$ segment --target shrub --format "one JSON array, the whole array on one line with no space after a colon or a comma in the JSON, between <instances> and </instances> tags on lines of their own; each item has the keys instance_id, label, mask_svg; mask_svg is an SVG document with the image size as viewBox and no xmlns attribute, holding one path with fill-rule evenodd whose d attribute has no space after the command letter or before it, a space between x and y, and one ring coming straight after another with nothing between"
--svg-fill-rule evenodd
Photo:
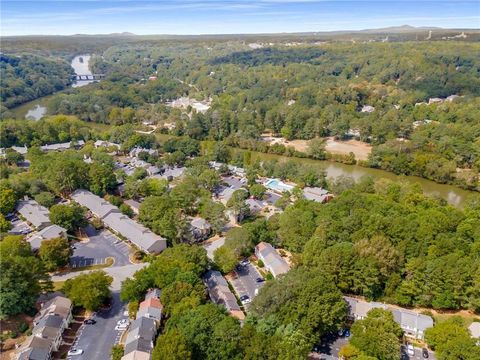
<instances>
[{"instance_id":1,"label":"shrub","mask_svg":"<svg viewBox=\"0 0 480 360\"><path fill-rule=\"evenodd\" d=\"M264 265L263 261L259 259L257 263L258 267L263 268L264 266Z\"/></svg>"}]
</instances>

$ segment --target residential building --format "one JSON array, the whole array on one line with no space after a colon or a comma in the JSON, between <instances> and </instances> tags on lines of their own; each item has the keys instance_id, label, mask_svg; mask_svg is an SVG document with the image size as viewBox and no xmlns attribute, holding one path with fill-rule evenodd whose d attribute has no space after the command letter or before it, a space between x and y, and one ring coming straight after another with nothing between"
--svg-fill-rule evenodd
<instances>
[{"instance_id":1,"label":"residential building","mask_svg":"<svg viewBox=\"0 0 480 360\"><path fill-rule=\"evenodd\" d=\"M86 190L81 189L76 191L72 194L72 199L81 205L87 208L97 217L103 221L104 225L126 239L146 253L151 253L155 254L161 252L167 247L167 243L166 239L154 233L141 224L131 219L127 216L122 214L118 208L96 195Z\"/></svg>"},{"instance_id":2,"label":"residential building","mask_svg":"<svg viewBox=\"0 0 480 360\"><path fill-rule=\"evenodd\" d=\"M38 250L40 247L43 241L50 240L56 238L63 237L61 238L66 238L67 234L67 230L60 226L54 224L44 228L27 239L31 246L32 250Z\"/></svg>"},{"instance_id":3,"label":"residential building","mask_svg":"<svg viewBox=\"0 0 480 360\"><path fill-rule=\"evenodd\" d=\"M361 110L362 113L370 113L376 110L375 109L373 106L368 105L364 105Z\"/></svg>"},{"instance_id":4,"label":"residential building","mask_svg":"<svg viewBox=\"0 0 480 360\"><path fill-rule=\"evenodd\" d=\"M122 360L147 360L151 359L151 353L154 346L154 342L161 319L163 307L159 300L160 294L160 289L155 288L149 290L146 295L145 300L139 305L139 309L136 315L136 319L130 325L125 342L124 353Z\"/></svg>"},{"instance_id":5,"label":"residential building","mask_svg":"<svg viewBox=\"0 0 480 360\"><path fill-rule=\"evenodd\" d=\"M195 217L191 219L190 224L190 229L193 236L195 240L200 241L205 239L208 238L211 233L211 227L210 223L206 220L200 217Z\"/></svg>"},{"instance_id":6,"label":"residential building","mask_svg":"<svg viewBox=\"0 0 480 360\"><path fill-rule=\"evenodd\" d=\"M21 360L50 360L52 352L57 351L62 342L62 333L69 325L72 320L72 304L70 299L58 295L43 304L39 312L33 322L34 325L32 333L17 351L17 355L16 359Z\"/></svg>"},{"instance_id":7,"label":"residential building","mask_svg":"<svg viewBox=\"0 0 480 360\"><path fill-rule=\"evenodd\" d=\"M25 146L22 147L18 146L12 146L11 149L21 154L22 155L26 155L28 151L28 148Z\"/></svg>"},{"instance_id":8,"label":"residential building","mask_svg":"<svg viewBox=\"0 0 480 360\"><path fill-rule=\"evenodd\" d=\"M104 219L108 215L112 213L122 213L118 208L107 201L94 194L89 191L83 189L79 189L72 193L71 198L76 202L82 206L86 207L93 215L100 219Z\"/></svg>"},{"instance_id":9,"label":"residential building","mask_svg":"<svg viewBox=\"0 0 480 360\"><path fill-rule=\"evenodd\" d=\"M40 147L42 151L62 151L70 149L72 146L76 148L81 147L85 145L85 142L82 140L81 140L74 142L75 141L70 142L51 144L43 145Z\"/></svg>"},{"instance_id":10,"label":"residential building","mask_svg":"<svg viewBox=\"0 0 480 360\"><path fill-rule=\"evenodd\" d=\"M19 201L16 207L16 211L29 223L37 229L40 230L52 224L49 218L49 210L39 204L34 200L27 200L29 199Z\"/></svg>"},{"instance_id":11,"label":"residential building","mask_svg":"<svg viewBox=\"0 0 480 360\"><path fill-rule=\"evenodd\" d=\"M318 187L305 187L303 190L303 194L305 198L305 199L315 201L321 203L325 203L329 201L333 198L333 195L326 190L322 188Z\"/></svg>"},{"instance_id":12,"label":"residential building","mask_svg":"<svg viewBox=\"0 0 480 360\"><path fill-rule=\"evenodd\" d=\"M101 140L96 140L94 144L95 148L103 147L106 148L113 148L120 149L121 146L118 144L112 142Z\"/></svg>"},{"instance_id":13,"label":"residential building","mask_svg":"<svg viewBox=\"0 0 480 360\"><path fill-rule=\"evenodd\" d=\"M156 322L157 326L159 326L162 316L163 305L161 303L159 299L154 297L149 297L151 298L146 299L139 304L139 309L137 312L137 318L142 317L152 319Z\"/></svg>"},{"instance_id":14,"label":"residential building","mask_svg":"<svg viewBox=\"0 0 480 360\"><path fill-rule=\"evenodd\" d=\"M211 300L217 304L224 306L229 312L233 316L237 317L242 320L244 317L244 315L240 308L234 295L230 290L227 282L224 278L219 271L209 270L205 275L203 279L204 283L208 289L209 295Z\"/></svg>"},{"instance_id":15,"label":"residential building","mask_svg":"<svg viewBox=\"0 0 480 360\"><path fill-rule=\"evenodd\" d=\"M144 152L150 155L154 156L158 154L158 151L154 149L150 149L138 147L136 147L131 150L130 149L129 156L133 158L139 157L138 156L139 154Z\"/></svg>"},{"instance_id":16,"label":"residential building","mask_svg":"<svg viewBox=\"0 0 480 360\"><path fill-rule=\"evenodd\" d=\"M125 355L120 359L123 360L149 360L151 359L151 355L149 353L135 350Z\"/></svg>"},{"instance_id":17,"label":"residential building","mask_svg":"<svg viewBox=\"0 0 480 360\"><path fill-rule=\"evenodd\" d=\"M151 177L171 181L177 178L180 178L185 172L186 168L184 167L174 167L172 168L168 167L163 169L163 173L154 175Z\"/></svg>"},{"instance_id":18,"label":"residential building","mask_svg":"<svg viewBox=\"0 0 480 360\"><path fill-rule=\"evenodd\" d=\"M135 320L131 323L129 328L125 343L127 345L131 343L140 338L152 342L155 338L157 330L157 325L154 319L149 318L141 316ZM134 350L139 350L138 348ZM127 351L124 352L127 354Z\"/></svg>"},{"instance_id":19,"label":"residential building","mask_svg":"<svg viewBox=\"0 0 480 360\"><path fill-rule=\"evenodd\" d=\"M352 320L357 320L364 319L367 315L369 311L375 308L379 308L391 311L395 320L400 326L406 335L419 339L423 339L425 332L428 328L433 327L433 319L429 316L417 313L411 310L390 306L389 305L377 302L370 302L355 298L345 296L344 298L349 306L349 314Z\"/></svg>"},{"instance_id":20,"label":"residential building","mask_svg":"<svg viewBox=\"0 0 480 360\"><path fill-rule=\"evenodd\" d=\"M119 213L111 213L102 219L104 225L125 238L144 252L153 254L157 254L164 250L167 246L167 240L164 238L154 233L141 224L131 219L127 216Z\"/></svg>"},{"instance_id":21,"label":"residential building","mask_svg":"<svg viewBox=\"0 0 480 360\"><path fill-rule=\"evenodd\" d=\"M260 242L255 248L255 254L259 260L261 260L264 264L266 269L275 277L276 277L289 271L290 268L288 264L279 254L271 244L264 242Z\"/></svg>"},{"instance_id":22,"label":"residential building","mask_svg":"<svg viewBox=\"0 0 480 360\"><path fill-rule=\"evenodd\" d=\"M249 208L250 212L250 214L255 215L261 212L266 205L262 202L262 201L251 198L250 198L246 200L245 201Z\"/></svg>"},{"instance_id":23,"label":"residential building","mask_svg":"<svg viewBox=\"0 0 480 360\"><path fill-rule=\"evenodd\" d=\"M129 206L136 215L139 215L140 202L130 199L131 200L126 200L125 203L126 204Z\"/></svg>"}]
</instances>

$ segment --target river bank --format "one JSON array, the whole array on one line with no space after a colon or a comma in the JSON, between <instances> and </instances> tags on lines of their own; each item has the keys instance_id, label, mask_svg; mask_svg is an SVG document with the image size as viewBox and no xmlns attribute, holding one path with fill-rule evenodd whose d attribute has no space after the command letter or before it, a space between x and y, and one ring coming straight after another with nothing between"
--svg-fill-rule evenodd
<instances>
[{"instance_id":1,"label":"river bank","mask_svg":"<svg viewBox=\"0 0 480 360\"><path fill-rule=\"evenodd\" d=\"M375 179L385 178L394 181L404 181L413 184L418 184L426 196L441 198L456 207L460 208L464 207L469 197L478 195L478 192L462 189L454 185L442 184L429 180L415 176L397 175L388 171L356 165L350 165L332 161L324 160L316 160L312 159L266 153L255 151L242 149L237 147L230 147L233 154L238 153L250 152L252 161L266 161L270 160L285 161L291 161L309 165L319 170L325 171L327 178L332 179L342 176L352 177L356 181L365 176L369 176ZM171 135L156 133L155 136L160 142L164 142L170 138L175 138ZM202 141L205 146L209 141Z\"/></svg>"},{"instance_id":2,"label":"river bank","mask_svg":"<svg viewBox=\"0 0 480 360\"><path fill-rule=\"evenodd\" d=\"M54 93L25 103L8 110L13 113L16 119L21 119L38 120L47 115L48 107L48 102L56 95L57 95L69 88ZM89 64L91 55L83 54L74 57L71 62L71 66L74 70L76 75L93 75L89 68ZM97 81L98 80L77 80L72 83L71 87L74 88L84 86Z\"/></svg>"}]
</instances>

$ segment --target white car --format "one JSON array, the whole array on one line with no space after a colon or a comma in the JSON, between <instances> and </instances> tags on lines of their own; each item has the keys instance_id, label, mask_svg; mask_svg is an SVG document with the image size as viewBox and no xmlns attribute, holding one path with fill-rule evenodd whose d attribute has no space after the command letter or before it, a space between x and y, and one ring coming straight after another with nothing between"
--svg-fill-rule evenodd
<instances>
[{"instance_id":1,"label":"white car","mask_svg":"<svg viewBox=\"0 0 480 360\"><path fill-rule=\"evenodd\" d=\"M124 331L128 328L128 324L120 324L122 325L117 325L115 328L116 331Z\"/></svg>"},{"instance_id":2,"label":"white car","mask_svg":"<svg viewBox=\"0 0 480 360\"><path fill-rule=\"evenodd\" d=\"M117 320L117 325L121 325L125 324L128 325L129 323L129 319L127 318L123 319L122 319L118 321Z\"/></svg>"},{"instance_id":3,"label":"white car","mask_svg":"<svg viewBox=\"0 0 480 360\"><path fill-rule=\"evenodd\" d=\"M83 354L84 351L81 349L73 349L72 347L72 349L68 351L67 355L70 356L80 355Z\"/></svg>"},{"instance_id":4,"label":"white car","mask_svg":"<svg viewBox=\"0 0 480 360\"><path fill-rule=\"evenodd\" d=\"M407 352L409 356L414 356L415 354L414 348L412 344L407 344Z\"/></svg>"}]
</instances>

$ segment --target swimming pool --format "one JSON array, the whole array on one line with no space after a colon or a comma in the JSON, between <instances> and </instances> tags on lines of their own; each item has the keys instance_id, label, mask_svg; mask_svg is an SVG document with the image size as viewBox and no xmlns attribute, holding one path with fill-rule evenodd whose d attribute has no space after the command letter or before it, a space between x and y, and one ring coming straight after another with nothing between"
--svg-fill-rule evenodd
<instances>
[{"instance_id":1,"label":"swimming pool","mask_svg":"<svg viewBox=\"0 0 480 360\"><path fill-rule=\"evenodd\" d=\"M278 179L268 179L270 180L266 181L264 185L268 188L275 191L282 192L291 191L294 187L295 186L289 185Z\"/></svg>"}]
</instances>

